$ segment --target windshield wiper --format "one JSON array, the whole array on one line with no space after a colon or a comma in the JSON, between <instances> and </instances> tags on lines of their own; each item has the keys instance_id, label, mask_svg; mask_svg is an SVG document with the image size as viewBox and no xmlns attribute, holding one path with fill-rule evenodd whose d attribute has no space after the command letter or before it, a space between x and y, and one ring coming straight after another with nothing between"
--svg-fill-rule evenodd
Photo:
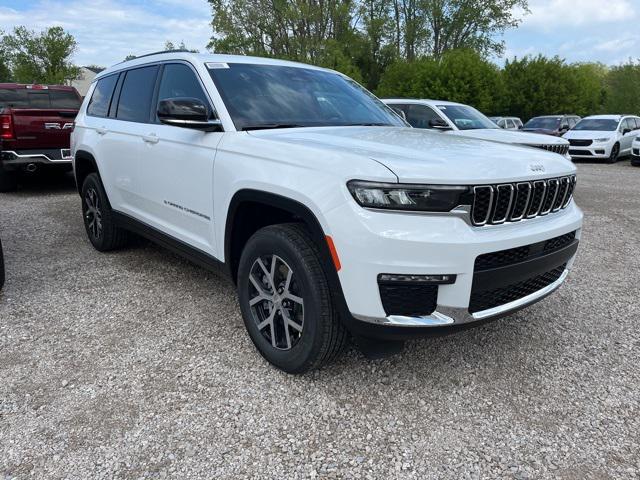
<instances>
[{"instance_id":1,"label":"windshield wiper","mask_svg":"<svg viewBox=\"0 0 640 480\"><path fill-rule=\"evenodd\" d=\"M304 127L304 125L296 124L268 124L266 123L264 124L246 125L241 128L242 131L257 130L269 129L290 128Z\"/></svg>"}]
</instances>

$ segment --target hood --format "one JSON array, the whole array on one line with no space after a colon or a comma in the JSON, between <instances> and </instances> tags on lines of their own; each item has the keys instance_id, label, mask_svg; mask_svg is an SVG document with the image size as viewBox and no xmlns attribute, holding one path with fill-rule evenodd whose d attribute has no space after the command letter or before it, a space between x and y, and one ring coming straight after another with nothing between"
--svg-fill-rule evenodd
<instances>
[{"instance_id":1,"label":"hood","mask_svg":"<svg viewBox=\"0 0 640 480\"><path fill-rule=\"evenodd\" d=\"M355 155L373 160L385 166L395 174L401 183L477 184L510 182L565 175L575 173L575 166L563 156L540 149L477 140L473 138L419 129L396 127L323 127L251 131L249 135L254 138L281 144L276 150L285 151L292 155L322 158L323 150L327 157L339 155L349 162L349 157Z\"/></svg>"},{"instance_id":2,"label":"hood","mask_svg":"<svg viewBox=\"0 0 640 480\"><path fill-rule=\"evenodd\" d=\"M450 134L497 142L528 145L567 145L566 141L560 138L553 138L547 135L517 131L511 131L500 129L477 129L473 130L465 130L449 131Z\"/></svg>"},{"instance_id":3,"label":"hood","mask_svg":"<svg viewBox=\"0 0 640 480\"><path fill-rule=\"evenodd\" d=\"M558 136L558 130L549 129L537 128L524 128L520 131L522 132L535 133L539 134L548 135Z\"/></svg>"},{"instance_id":4,"label":"hood","mask_svg":"<svg viewBox=\"0 0 640 480\"><path fill-rule=\"evenodd\" d=\"M612 138L616 135L616 131L595 131L581 130L577 131L571 130L563 135L563 138L568 139L585 139L589 140L601 138Z\"/></svg>"}]
</instances>

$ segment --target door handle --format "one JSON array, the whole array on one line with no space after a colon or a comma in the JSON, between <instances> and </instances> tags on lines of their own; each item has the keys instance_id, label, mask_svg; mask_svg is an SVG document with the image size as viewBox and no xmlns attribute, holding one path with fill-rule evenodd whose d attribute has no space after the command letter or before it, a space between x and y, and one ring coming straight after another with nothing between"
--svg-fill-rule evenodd
<instances>
[{"instance_id":1,"label":"door handle","mask_svg":"<svg viewBox=\"0 0 640 480\"><path fill-rule=\"evenodd\" d=\"M109 131L104 127L98 127L97 129L96 127L96 132L100 135L104 135Z\"/></svg>"},{"instance_id":2,"label":"door handle","mask_svg":"<svg viewBox=\"0 0 640 480\"><path fill-rule=\"evenodd\" d=\"M156 134L152 133L151 134L142 136L143 141L150 144L155 144L159 142L159 138Z\"/></svg>"}]
</instances>

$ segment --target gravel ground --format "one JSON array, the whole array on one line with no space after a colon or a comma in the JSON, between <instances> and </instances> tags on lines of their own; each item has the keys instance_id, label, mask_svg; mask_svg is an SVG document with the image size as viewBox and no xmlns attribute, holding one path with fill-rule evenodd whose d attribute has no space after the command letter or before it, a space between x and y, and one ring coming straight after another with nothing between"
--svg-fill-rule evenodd
<instances>
[{"instance_id":1,"label":"gravel ground","mask_svg":"<svg viewBox=\"0 0 640 480\"><path fill-rule=\"evenodd\" d=\"M0 229L7 259L8 283L0 298L0 477L57 479L144 478L513 478L614 479L640 477L640 343L638 294L640 259L637 252L640 229L640 171L627 161L614 165L580 164L577 197L587 216L579 258L565 286L549 299L513 316L454 336L410 342L403 354L382 361L368 361L353 349L330 368L301 377L288 376L270 367L257 354L243 328L233 288L225 281L147 243L107 255L95 252L86 239L79 211L79 200L69 179L53 186L31 184L14 194L0 194Z\"/></svg>"}]
</instances>

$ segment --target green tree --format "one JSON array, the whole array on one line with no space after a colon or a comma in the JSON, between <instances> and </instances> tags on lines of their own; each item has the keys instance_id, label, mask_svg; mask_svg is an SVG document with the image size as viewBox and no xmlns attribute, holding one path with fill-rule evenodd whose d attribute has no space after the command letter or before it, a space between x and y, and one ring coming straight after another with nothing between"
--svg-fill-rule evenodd
<instances>
[{"instance_id":1,"label":"green tree","mask_svg":"<svg viewBox=\"0 0 640 480\"><path fill-rule=\"evenodd\" d=\"M171 41L167 40L165 43L164 48L165 51L171 51L176 50L187 51L193 53L198 53L200 52L196 49L191 49L187 47L183 41L176 45Z\"/></svg>"},{"instance_id":2,"label":"green tree","mask_svg":"<svg viewBox=\"0 0 640 480\"><path fill-rule=\"evenodd\" d=\"M608 113L632 113L636 114L640 113L640 64L630 60L626 63L618 66L612 67L607 76L606 81L606 98L604 103L605 109Z\"/></svg>"},{"instance_id":3,"label":"green tree","mask_svg":"<svg viewBox=\"0 0 640 480\"><path fill-rule=\"evenodd\" d=\"M32 82L54 84L62 84L70 80L77 78L80 72L79 68L71 63L71 58L77 47L76 41L72 35L64 31L63 27L51 27L39 33L32 31L21 26L15 28L12 34L3 36L2 42L14 79L19 82L28 83Z\"/></svg>"},{"instance_id":4,"label":"green tree","mask_svg":"<svg viewBox=\"0 0 640 480\"><path fill-rule=\"evenodd\" d=\"M383 75L377 93L382 97L404 97L440 99L470 104L482 111L491 114L500 112L502 108L501 100L504 90L500 71L498 67L471 50L455 50L444 53L441 59L424 58L411 62L399 62L391 66Z\"/></svg>"},{"instance_id":5,"label":"green tree","mask_svg":"<svg viewBox=\"0 0 640 480\"><path fill-rule=\"evenodd\" d=\"M521 20L513 13L518 9L528 12L528 0L422 0L419 2L420 16L425 19L428 38L427 46L430 54L437 58L441 57L446 51L464 48L473 50L483 55L502 54L504 50L504 41L496 39L507 29L517 27Z\"/></svg>"},{"instance_id":6,"label":"green tree","mask_svg":"<svg viewBox=\"0 0 640 480\"><path fill-rule=\"evenodd\" d=\"M0 82L9 82L13 80L8 57L8 53L5 46L4 42L0 41ZM0 39L4 38L4 32L0 29Z\"/></svg>"}]
</instances>

